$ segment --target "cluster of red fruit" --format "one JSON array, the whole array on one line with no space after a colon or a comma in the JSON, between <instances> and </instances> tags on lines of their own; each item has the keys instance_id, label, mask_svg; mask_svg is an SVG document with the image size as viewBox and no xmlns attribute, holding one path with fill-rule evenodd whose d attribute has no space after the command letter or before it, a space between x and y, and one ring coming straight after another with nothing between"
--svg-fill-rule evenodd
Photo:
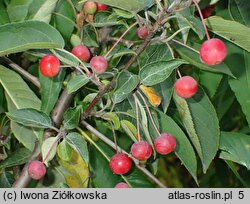
<instances>
[{"instance_id":1,"label":"cluster of red fruit","mask_svg":"<svg viewBox=\"0 0 250 204\"><path fill-rule=\"evenodd\" d=\"M215 38L207 40L201 45L200 50L200 58L202 62L210 66L213 66L221 63L225 58L227 54L227 49L224 43L224 42L219 39ZM174 86L175 93L179 96L183 98L190 98L196 94L198 88L198 84L195 79L189 76L184 76L177 80Z\"/></svg>"},{"instance_id":2,"label":"cluster of red fruit","mask_svg":"<svg viewBox=\"0 0 250 204\"><path fill-rule=\"evenodd\" d=\"M47 55L43 57L40 62L40 70L43 75L47 77L53 77L57 75L59 73L60 69L60 62L58 58L56 56L52 55ZM93 71L98 74L103 73L107 70L108 66L108 62L107 61L104 57L100 56L94 56L90 61L90 65ZM78 45L73 48L71 52L73 54L77 57L84 62L86 62L90 59L91 55L90 51L89 50L86 46L82 45Z\"/></svg>"},{"instance_id":3,"label":"cluster of red fruit","mask_svg":"<svg viewBox=\"0 0 250 204\"><path fill-rule=\"evenodd\" d=\"M53 77L55 76L59 73L60 69L60 62L59 60L56 56L52 55L46 55L41 59L40 64L40 70L43 75L47 77ZM101 74L99 73L104 73L108 67L108 65L107 61L104 57L100 56L95 56L90 60L90 65L93 71L96 73ZM103 11L108 9L108 5L97 2L92 1L88 1L84 4L83 8L84 10L87 14L93 14L96 12ZM73 54L77 57L84 62L88 62L91 56L90 50L85 46L81 44L73 48L71 52Z\"/></svg>"},{"instance_id":4,"label":"cluster of red fruit","mask_svg":"<svg viewBox=\"0 0 250 204\"><path fill-rule=\"evenodd\" d=\"M132 160L127 154L123 153L118 153L114 155L113 155L110 161L109 165L112 172L116 174L121 175L128 173L132 167ZM174 136L173 136L169 133L166 133L162 134L154 140L154 145L155 149L159 154L166 155L174 151L174 150L176 146L176 140ZM131 153L133 157L141 161L144 161L150 158L152 154L152 149L149 143L145 141L141 141L134 143L131 148ZM117 188L121 188L118 184ZM124 186L122 183L122 188L124 188Z\"/></svg>"}]
</instances>

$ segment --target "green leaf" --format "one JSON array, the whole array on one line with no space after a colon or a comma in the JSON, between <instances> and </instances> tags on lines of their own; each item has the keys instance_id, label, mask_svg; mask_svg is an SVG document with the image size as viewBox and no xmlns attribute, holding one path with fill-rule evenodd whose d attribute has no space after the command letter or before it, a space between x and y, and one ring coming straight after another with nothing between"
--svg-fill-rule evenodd
<instances>
[{"instance_id":1,"label":"green leaf","mask_svg":"<svg viewBox=\"0 0 250 204\"><path fill-rule=\"evenodd\" d=\"M103 114L103 117L112 122L113 125L115 130L118 130L120 127L121 126L119 117L117 116L118 115L112 112L107 112Z\"/></svg>"},{"instance_id":2,"label":"green leaf","mask_svg":"<svg viewBox=\"0 0 250 204\"><path fill-rule=\"evenodd\" d=\"M220 17L212 16L214 17L209 17L206 22L207 26L208 26L209 30L233 43L246 50L249 52L250 52L250 40L249 38L250 28L244 25L234 21L226 20Z\"/></svg>"},{"instance_id":3,"label":"green leaf","mask_svg":"<svg viewBox=\"0 0 250 204\"><path fill-rule=\"evenodd\" d=\"M95 30L92 25L87 24L87 25L83 27L83 44L88 47L99 47L99 45L97 41L97 36Z\"/></svg>"},{"instance_id":4,"label":"green leaf","mask_svg":"<svg viewBox=\"0 0 250 204\"><path fill-rule=\"evenodd\" d=\"M20 109L16 110L6 113L9 118L14 121L25 126L31 127L42 128L49 128L53 127L51 119L44 113L34 109L28 108L24 108L26 109Z\"/></svg>"},{"instance_id":5,"label":"green leaf","mask_svg":"<svg viewBox=\"0 0 250 204\"><path fill-rule=\"evenodd\" d=\"M66 142L74 149L79 153L82 158L86 163L88 166L89 162L89 153L87 143L82 136L78 133L72 132L73 133L69 133L65 138Z\"/></svg>"},{"instance_id":6,"label":"green leaf","mask_svg":"<svg viewBox=\"0 0 250 204\"><path fill-rule=\"evenodd\" d=\"M51 18L51 16L55 8L58 1L59 0L40 0L38 1L33 1L30 6L29 9L29 19L37 20L39 21L43 21L47 23L49 23Z\"/></svg>"},{"instance_id":7,"label":"green leaf","mask_svg":"<svg viewBox=\"0 0 250 204\"><path fill-rule=\"evenodd\" d=\"M98 0L97 2L103 3L108 5L123 9L132 12L138 12L146 8L148 8L153 5L154 1L152 0L129 0L125 1L109 0Z\"/></svg>"},{"instance_id":8,"label":"green leaf","mask_svg":"<svg viewBox=\"0 0 250 204\"><path fill-rule=\"evenodd\" d=\"M191 64L202 70L212 72L219 73L223 73L228 75L234 77L230 70L226 65L225 63L222 63L218 65L213 66L209 66L201 62L199 54L185 47L174 42L172 44L176 51L181 57L181 58L185 60ZM193 43L192 47L199 49L200 45L195 43Z\"/></svg>"},{"instance_id":9,"label":"green leaf","mask_svg":"<svg viewBox=\"0 0 250 204\"><path fill-rule=\"evenodd\" d=\"M149 142L152 147L154 152L154 157L156 154L156 152L154 146L153 141L151 137L149 132L148 119L147 115L144 108L139 100L139 98L137 101L139 110L141 115L141 120L140 118L141 124L141 126L143 130L145 137L145 139Z\"/></svg>"},{"instance_id":10,"label":"green leaf","mask_svg":"<svg viewBox=\"0 0 250 204\"><path fill-rule=\"evenodd\" d=\"M68 129L72 129L76 128L79 124L80 117L81 111L81 106L79 106L75 108L70 108L65 112L63 116L64 120L63 122L64 128Z\"/></svg>"},{"instance_id":11,"label":"green leaf","mask_svg":"<svg viewBox=\"0 0 250 204\"><path fill-rule=\"evenodd\" d=\"M244 24L249 27L250 25L250 14L249 16L250 5L248 0L231 0L229 6L230 6L229 9L230 13L234 20L238 20L238 21L243 23Z\"/></svg>"},{"instance_id":12,"label":"green leaf","mask_svg":"<svg viewBox=\"0 0 250 204\"><path fill-rule=\"evenodd\" d=\"M8 14L11 21L11 22L20 21L24 20L26 17L28 13L28 9L33 0L11 0L10 3L7 8Z\"/></svg>"},{"instance_id":13,"label":"green leaf","mask_svg":"<svg viewBox=\"0 0 250 204\"><path fill-rule=\"evenodd\" d=\"M0 169L2 169L14 166L21 165L27 162L29 159L32 153L31 151L27 149L22 147L22 148L17 149L16 151L10 154L7 158L8 159L6 159L0 163Z\"/></svg>"},{"instance_id":14,"label":"green leaf","mask_svg":"<svg viewBox=\"0 0 250 204\"><path fill-rule=\"evenodd\" d=\"M2 25L10 22L10 20L6 9L3 2L0 2L0 10L1 16L0 21L0 25Z\"/></svg>"},{"instance_id":15,"label":"green leaf","mask_svg":"<svg viewBox=\"0 0 250 204\"><path fill-rule=\"evenodd\" d=\"M190 28L198 35L200 39L203 39L205 35L204 27L203 26L201 20L197 19L199 18L194 17L194 15L191 11L191 9L192 8L188 7L176 13L177 18L178 16L177 21L178 23L180 28L187 27L185 26L190 26ZM186 42L188 37L189 31L190 29L187 29L182 31L182 34L184 42Z\"/></svg>"},{"instance_id":16,"label":"green leaf","mask_svg":"<svg viewBox=\"0 0 250 204\"><path fill-rule=\"evenodd\" d=\"M157 84L164 81L166 79L170 76L173 71L173 70L177 68L183 64L187 64L189 63L185 61L180 59L174 59L176 60L164 61L159 61L148 64L141 69L143 70L140 70L140 74L139 74L141 82L145 85L150 86Z\"/></svg>"},{"instance_id":17,"label":"green leaf","mask_svg":"<svg viewBox=\"0 0 250 204\"><path fill-rule=\"evenodd\" d=\"M166 44L154 44L156 45L151 45L146 48L138 58L139 64L140 69L145 66L154 62L163 61L170 61L172 58L171 52Z\"/></svg>"},{"instance_id":18,"label":"green leaf","mask_svg":"<svg viewBox=\"0 0 250 204\"><path fill-rule=\"evenodd\" d=\"M0 82L4 88L8 106L8 111L13 111L17 109L28 108L32 108L38 110L40 110L41 103L39 99L31 90L28 86L18 74L11 70L6 68L5 67L0 65ZM11 129L14 134L15 137L26 147L30 150L32 151L34 147L35 143L35 139L38 135L38 131L36 131L30 128L25 127L11 121Z\"/></svg>"},{"instance_id":19,"label":"green leaf","mask_svg":"<svg viewBox=\"0 0 250 204\"><path fill-rule=\"evenodd\" d=\"M25 108L29 108L40 109L41 103L39 99L33 92L20 76L15 72L1 65L0 66L0 82L4 88L5 91L12 101L17 109Z\"/></svg>"},{"instance_id":20,"label":"green leaf","mask_svg":"<svg viewBox=\"0 0 250 204\"><path fill-rule=\"evenodd\" d=\"M14 179L13 175L8 172L7 172L4 170L3 170L0 175L0 187L3 188L11 188L13 183L14 183Z\"/></svg>"},{"instance_id":21,"label":"green leaf","mask_svg":"<svg viewBox=\"0 0 250 204\"><path fill-rule=\"evenodd\" d=\"M129 19L134 17L134 15L127 11L115 8L112 8L113 11L119 16L123 18L125 18Z\"/></svg>"},{"instance_id":22,"label":"green leaf","mask_svg":"<svg viewBox=\"0 0 250 204\"><path fill-rule=\"evenodd\" d=\"M75 92L81 88L89 82L89 78L85 75L76 75L78 76L73 76L69 81L67 84L67 87L68 93L72 93Z\"/></svg>"},{"instance_id":23,"label":"green leaf","mask_svg":"<svg viewBox=\"0 0 250 204\"><path fill-rule=\"evenodd\" d=\"M24 22L7 24L0 26L0 45L1 43L0 52L0 57L8 54L15 53L31 49L53 48L64 47L64 43L63 39L60 34L56 29L49 25L43 22L37 21L26 21Z\"/></svg>"},{"instance_id":24,"label":"green leaf","mask_svg":"<svg viewBox=\"0 0 250 204\"><path fill-rule=\"evenodd\" d=\"M105 12L97 12L94 17L94 21L93 25L96 27L112 26L125 25L125 26L127 25L125 21L121 20L117 15L109 15L109 13ZM91 28L88 26L84 26L89 29ZM95 34L92 38L95 36L96 38L96 35ZM89 37L91 37L90 35Z\"/></svg>"},{"instance_id":25,"label":"green leaf","mask_svg":"<svg viewBox=\"0 0 250 204\"><path fill-rule=\"evenodd\" d=\"M219 147L222 151L220 154L220 158L238 163L248 168L248 171L250 168L250 157L249 159L250 151L249 145L250 143L250 136L241 133L231 132L221 132L220 147Z\"/></svg>"},{"instance_id":26,"label":"green leaf","mask_svg":"<svg viewBox=\"0 0 250 204\"><path fill-rule=\"evenodd\" d=\"M217 90L220 84L223 77L223 75L221 74L209 72L200 71L199 74L199 83L205 90L210 99L212 99L216 93Z\"/></svg>"},{"instance_id":27,"label":"green leaf","mask_svg":"<svg viewBox=\"0 0 250 204\"><path fill-rule=\"evenodd\" d=\"M58 144L59 137L58 136L56 137L50 137L45 140L42 145L41 149L43 161L48 167L48 162L52 160L56 154L56 152Z\"/></svg>"},{"instance_id":28,"label":"green leaf","mask_svg":"<svg viewBox=\"0 0 250 204\"><path fill-rule=\"evenodd\" d=\"M56 48L58 49L54 49L50 51L63 63L67 65L73 66L74 67L78 69L79 70L81 69L77 67L80 65L78 64L83 64L81 65L85 66L87 65L78 58L70 52L64 49L62 49ZM85 73L81 72L82 75Z\"/></svg>"},{"instance_id":29,"label":"green leaf","mask_svg":"<svg viewBox=\"0 0 250 204\"><path fill-rule=\"evenodd\" d=\"M237 78L238 79L229 79L229 84L242 108L242 110L244 113L249 124L250 124L250 100L249 102L250 94L250 71L249 73L250 65L250 53L245 51L234 45L229 43L227 43L228 51L228 56L230 56L226 59L226 63L231 69Z\"/></svg>"},{"instance_id":30,"label":"green leaf","mask_svg":"<svg viewBox=\"0 0 250 204\"><path fill-rule=\"evenodd\" d=\"M137 142L137 130L136 128L130 121L126 120L122 120L120 121L121 125L122 128L131 139L135 142Z\"/></svg>"},{"instance_id":31,"label":"green leaf","mask_svg":"<svg viewBox=\"0 0 250 204\"><path fill-rule=\"evenodd\" d=\"M74 25L75 19L74 9L69 1L60 1L57 5L57 6L54 12L54 20L57 30L59 30L62 35L63 36L67 39L69 39L74 29Z\"/></svg>"},{"instance_id":32,"label":"green leaf","mask_svg":"<svg viewBox=\"0 0 250 204\"><path fill-rule=\"evenodd\" d=\"M57 154L61 160L62 159L64 161L70 161L71 158L73 154L73 150L65 140L63 140L57 147Z\"/></svg>"},{"instance_id":33,"label":"green leaf","mask_svg":"<svg viewBox=\"0 0 250 204\"><path fill-rule=\"evenodd\" d=\"M59 97L60 92L62 88L62 82L64 78L65 74L66 73L62 70L61 70L58 75L52 78L46 77L40 72L39 73L39 79L41 86L40 90L41 96L42 105L41 106L41 110L48 115L50 114L50 113L54 107Z\"/></svg>"},{"instance_id":34,"label":"green leaf","mask_svg":"<svg viewBox=\"0 0 250 204\"><path fill-rule=\"evenodd\" d=\"M184 133L181 129L175 122L174 120L165 114L159 111L158 112L159 126L162 133L170 133L176 138L177 144L175 151L176 156L180 159L182 163L186 168L192 176L197 183L197 162L195 152L190 142Z\"/></svg>"},{"instance_id":35,"label":"green leaf","mask_svg":"<svg viewBox=\"0 0 250 204\"><path fill-rule=\"evenodd\" d=\"M139 78L138 76L133 74L130 72L126 71L122 71L119 76L117 80L117 86L116 90L113 95L113 99L114 103L119 103L123 101L136 87L139 83Z\"/></svg>"},{"instance_id":36,"label":"green leaf","mask_svg":"<svg viewBox=\"0 0 250 204\"><path fill-rule=\"evenodd\" d=\"M160 83L154 86L159 94L160 93L161 97L162 95L162 100L161 105L164 113L166 113L171 101L174 90L174 84L176 80L176 74L174 71L167 79Z\"/></svg>"},{"instance_id":37,"label":"green leaf","mask_svg":"<svg viewBox=\"0 0 250 204\"><path fill-rule=\"evenodd\" d=\"M112 58L113 59L121 57L125 55L136 55L135 51L132 50L126 47L119 45L117 45L111 52L108 57L108 59Z\"/></svg>"},{"instance_id":38,"label":"green leaf","mask_svg":"<svg viewBox=\"0 0 250 204\"><path fill-rule=\"evenodd\" d=\"M201 160L203 168L204 173L206 172L211 162L215 156L217 152L219 144L219 138L220 134L219 127L219 122L216 113L212 104L207 96L203 90L199 89L195 95L191 98L186 100L175 95L174 94L174 99L179 112L180 117L197 152Z\"/></svg>"}]
</instances>

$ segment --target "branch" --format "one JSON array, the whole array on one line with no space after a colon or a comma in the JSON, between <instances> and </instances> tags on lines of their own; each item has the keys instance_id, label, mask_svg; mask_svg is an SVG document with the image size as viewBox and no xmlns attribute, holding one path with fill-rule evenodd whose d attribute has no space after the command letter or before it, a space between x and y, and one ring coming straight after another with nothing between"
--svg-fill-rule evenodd
<instances>
[{"instance_id":1,"label":"branch","mask_svg":"<svg viewBox=\"0 0 250 204\"><path fill-rule=\"evenodd\" d=\"M118 145L117 147L114 142L109 139L104 135L97 130L85 121L83 119L81 122L82 127L83 126L98 137L100 139L104 142L111 147L116 150L116 149L120 152L127 154L128 154L125 150L121 149ZM140 166L139 160L138 160L131 156L131 158L134 162L137 168L141 171L151 179L158 185L163 188L166 188L166 186L159 181L153 174L144 167L142 166Z\"/></svg>"},{"instance_id":2,"label":"branch","mask_svg":"<svg viewBox=\"0 0 250 204\"><path fill-rule=\"evenodd\" d=\"M40 88L40 83L38 79L25 70L17 64L13 62L13 61L6 57L2 57L3 60L11 67L16 71L19 73L34 84L36 87Z\"/></svg>"},{"instance_id":3,"label":"branch","mask_svg":"<svg viewBox=\"0 0 250 204\"><path fill-rule=\"evenodd\" d=\"M164 10L163 12L159 13L158 19L157 20L154 24L153 27L149 33L148 37L145 40L141 46L135 51L136 53L137 54L130 58L130 59L127 63L124 68L124 70L126 70L136 61L139 56L145 49L148 46L152 39L155 35L162 27L165 23L163 20L166 16L171 14L166 14ZM101 89L97 95L92 101L81 116L82 121L83 120L89 116L92 110L95 106L100 100L103 96L115 87L116 81L116 77L114 77L108 85L106 85L102 90Z\"/></svg>"},{"instance_id":4,"label":"branch","mask_svg":"<svg viewBox=\"0 0 250 204\"><path fill-rule=\"evenodd\" d=\"M52 121L59 127L63 119L63 114L70 104L73 98L73 94L68 94L66 89L64 89L53 111L52 112ZM28 186L31 179L27 171L29 163L28 161L22 170L22 171L19 178L15 181L12 187L17 188L23 188ZM33 152L32 155L29 160L30 161L34 160L39 159L41 158L40 149L38 142L37 141ZM52 132L49 130L48 130L44 132L44 140L52 136Z\"/></svg>"}]
</instances>

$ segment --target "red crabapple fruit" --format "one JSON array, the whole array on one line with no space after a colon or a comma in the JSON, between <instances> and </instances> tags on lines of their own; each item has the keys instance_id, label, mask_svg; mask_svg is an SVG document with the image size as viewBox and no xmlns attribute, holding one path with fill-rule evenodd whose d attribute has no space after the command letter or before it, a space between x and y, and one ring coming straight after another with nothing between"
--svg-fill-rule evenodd
<instances>
[{"instance_id":1,"label":"red crabapple fruit","mask_svg":"<svg viewBox=\"0 0 250 204\"><path fill-rule=\"evenodd\" d=\"M183 98L190 98L196 94L198 87L198 82L197 84L196 80L189 76L185 76L180 78L175 82L174 88L175 92L178 96L179 96Z\"/></svg>"},{"instance_id":2,"label":"red crabapple fruit","mask_svg":"<svg viewBox=\"0 0 250 204\"><path fill-rule=\"evenodd\" d=\"M162 135L158 137L154 140L154 144L156 151L160 154L165 155L170 153L173 152L176 146L176 140L174 136L173 136L169 133L162 133L164 134L160 134Z\"/></svg>"},{"instance_id":3,"label":"red crabapple fruit","mask_svg":"<svg viewBox=\"0 0 250 204\"><path fill-rule=\"evenodd\" d=\"M125 174L130 171L130 170L132 166L132 161L128 156L127 154L122 153L118 153L114 155L111 159L109 165L112 172L119 175Z\"/></svg>"},{"instance_id":4,"label":"red crabapple fruit","mask_svg":"<svg viewBox=\"0 0 250 204\"><path fill-rule=\"evenodd\" d=\"M28 173L31 178L35 180L38 180L42 178L46 173L46 168L44 164L40 161L36 160L32 161L31 161L28 166Z\"/></svg>"},{"instance_id":5,"label":"red crabapple fruit","mask_svg":"<svg viewBox=\"0 0 250 204\"><path fill-rule=\"evenodd\" d=\"M221 63L225 59L227 54L227 50L226 46L222 40L215 38L207 40L201 45L200 50L200 57L203 63L204 63L210 66L216 65Z\"/></svg>"}]
</instances>

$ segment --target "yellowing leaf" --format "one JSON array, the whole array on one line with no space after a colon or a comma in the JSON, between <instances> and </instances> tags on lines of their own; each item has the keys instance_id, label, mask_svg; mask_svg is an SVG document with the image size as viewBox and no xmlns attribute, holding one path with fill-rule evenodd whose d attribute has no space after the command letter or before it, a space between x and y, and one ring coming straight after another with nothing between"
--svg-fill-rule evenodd
<instances>
[{"instance_id":1,"label":"yellowing leaf","mask_svg":"<svg viewBox=\"0 0 250 204\"><path fill-rule=\"evenodd\" d=\"M152 106L157 107L160 105L162 98L161 100L161 96L159 96L159 95L153 87L148 87L144 85L141 85L140 88L146 96L147 97L149 101Z\"/></svg>"},{"instance_id":2,"label":"yellowing leaf","mask_svg":"<svg viewBox=\"0 0 250 204\"><path fill-rule=\"evenodd\" d=\"M61 166L65 168L69 173L70 174L65 175L64 174L67 185L71 188L85 188L88 186L89 170L87 165L81 157L77 152L73 150L73 154L70 161L64 161L60 159L58 159L59 162Z\"/></svg>"}]
</instances>

